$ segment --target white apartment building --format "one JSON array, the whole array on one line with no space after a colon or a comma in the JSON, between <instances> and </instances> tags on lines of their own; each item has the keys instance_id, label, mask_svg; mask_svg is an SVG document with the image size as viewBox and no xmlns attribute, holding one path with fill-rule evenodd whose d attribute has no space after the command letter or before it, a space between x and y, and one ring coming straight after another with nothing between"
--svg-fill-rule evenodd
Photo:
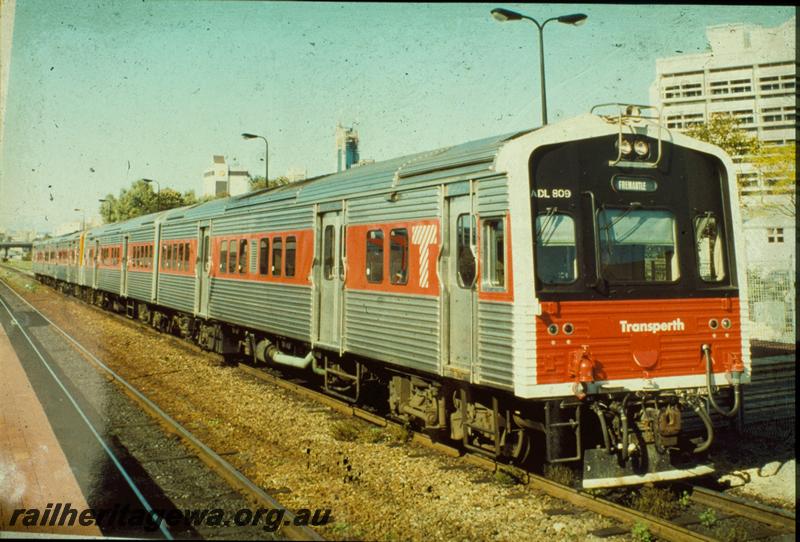
<instances>
[{"instance_id":1,"label":"white apartment building","mask_svg":"<svg viewBox=\"0 0 800 542\"><path fill-rule=\"evenodd\" d=\"M656 79L649 90L651 103L657 105L668 128L683 129L694 123L706 122L714 113L730 113L741 121L743 128L768 144L782 144L796 140L796 97L797 75L795 17L777 27L769 28L746 24L730 24L708 27L706 33L710 48L710 52L669 57L656 60ZM770 187L757 177L750 166L743 165L740 174L747 185L743 190L744 194L769 192Z\"/></svg>"},{"instance_id":2,"label":"white apartment building","mask_svg":"<svg viewBox=\"0 0 800 542\"><path fill-rule=\"evenodd\" d=\"M219 196L225 194L232 196L243 194L250 190L250 176L248 172L243 170L234 170L228 165L224 156L218 155L213 155L213 165L203 173L203 185L202 196Z\"/></svg>"}]
</instances>

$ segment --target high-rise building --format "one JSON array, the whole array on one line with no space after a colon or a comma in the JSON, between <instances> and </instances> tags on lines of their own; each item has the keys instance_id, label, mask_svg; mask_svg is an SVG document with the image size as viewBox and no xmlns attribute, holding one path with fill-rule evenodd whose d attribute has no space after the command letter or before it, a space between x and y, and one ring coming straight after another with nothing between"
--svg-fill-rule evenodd
<instances>
[{"instance_id":1,"label":"high-rise building","mask_svg":"<svg viewBox=\"0 0 800 542\"><path fill-rule=\"evenodd\" d=\"M353 127L349 128L343 127L337 123L336 134L337 160L337 173L349 168L359 162L359 153L358 146L359 140L357 131Z\"/></svg>"},{"instance_id":2,"label":"high-rise building","mask_svg":"<svg viewBox=\"0 0 800 542\"><path fill-rule=\"evenodd\" d=\"M682 130L693 124L707 122L714 113L728 113L740 120L742 128L756 136L766 144L779 145L796 140L796 97L797 75L795 17L777 27L769 28L747 24L730 24L708 27L706 33L711 51L697 54L687 54L658 59L656 63L656 79L650 89L650 100L660 108L663 120L668 128ZM768 193L771 189L747 164L743 164L739 173L744 193Z\"/></svg>"}]
</instances>

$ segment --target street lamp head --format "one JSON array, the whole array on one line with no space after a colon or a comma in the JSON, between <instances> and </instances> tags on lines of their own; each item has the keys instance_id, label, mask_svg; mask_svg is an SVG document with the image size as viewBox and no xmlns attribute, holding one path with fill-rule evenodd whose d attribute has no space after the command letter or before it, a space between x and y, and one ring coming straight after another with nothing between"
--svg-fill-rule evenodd
<instances>
[{"instance_id":1,"label":"street lamp head","mask_svg":"<svg viewBox=\"0 0 800 542\"><path fill-rule=\"evenodd\" d=\"M245 139L247 140L257 138L261 136L259 136L254 134L248 133L242 133L241 136Z\"/></svg>"},{"instance_id":2,"label":"street lamp head","mask_svg":"<svg viewBox=\"0 0 800 542\"><path fill-rule=\"evenodd\" d=\"M108 201L107 199L98 199L98 202L104 203Z\"/></svg>"},{"instance_id":3,"label":"street lamp head","mask_svg":"<svg viewBox=\"0 0 800 542\"><path fill-rule=\"evenodd\" d=\"M142 178L141 180L144 182L148 183L152 183L155 181L151 179Z\"/></svg>"},{"instance_id":4,"label":"street lamp head","mask_svg":"<svg viewBox=\"0 0 800 542\"><path fill-rule=\"evenodd\" d=\"M576 26L582 25L588 17L587 15L578 13L579 14L573 14L562 16L557 18L558 22L566 24L570 24Z\"/></svg>"},{"instance_id":5,"label":"street lamp head","mask_svg":"<svg viewBox=\"0 0 800 542\"><path fill-rule=\"evenodd\" d=\"M490 11L493 18L501 22L511 21L516 20L520 20L524 17L522 15L516 12L502 8L496 8Z\"/></svg>"}]
</instances>

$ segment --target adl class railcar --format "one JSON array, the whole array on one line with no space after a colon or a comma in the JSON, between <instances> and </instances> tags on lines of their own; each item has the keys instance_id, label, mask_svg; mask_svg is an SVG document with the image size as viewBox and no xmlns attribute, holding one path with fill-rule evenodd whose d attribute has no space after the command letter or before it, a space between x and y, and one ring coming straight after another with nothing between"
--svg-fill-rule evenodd
<instances>
[{"instance_id":1,"label":"adl class railcar","mask_svg":"<svg viewBox=\"0 0 800 542\"><path fill-rule=\"evenodd\" d=\"M392 414L477 452L522 463L529 456L582 465L584 487L600 487L684 477L710 471L701 458L713 439L708 404L718 409L714 388L735 386L737 408L739 384L749 380L750 364L746 333L746 300L736 226L739 222L732 163L720 149L667 130L635 107L621 108L606 115L589 114L552 125L359 167L282 187L153 214L37 243L34 248L34 271L41 279L226 355L246 356L255 362L284 364L319 373L326 391L355 402L381 393ZM682 420L687 411L696 412L706 431L693 439Z\"/></svg>"}]
</instances>

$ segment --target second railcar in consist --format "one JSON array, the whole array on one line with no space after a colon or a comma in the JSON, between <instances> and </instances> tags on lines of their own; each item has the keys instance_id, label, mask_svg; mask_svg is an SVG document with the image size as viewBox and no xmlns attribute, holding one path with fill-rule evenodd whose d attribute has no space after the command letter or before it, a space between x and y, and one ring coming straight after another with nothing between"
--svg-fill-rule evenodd
<instances>
[{"instance_id":1,"label":"second railcar in consist","mask_svg":"<svg viewBox=\"0 0 800 542\"><path fill-rule=\"evenodd\" d=\"M665 129L638 108L621 106L605 115L592 113L556 124L359 167L277 188L149 215L38 243L34 248L34 271L40 278L225 355L244 356L256 363L276 363L316 372L328 392L355 402L379 396L391 414L480 453L520 463L528 456L582 466L584 487L602 487L684 477L710 471L701 461L712 440L710 407L730 415L739 405L739 384L749 381L750 364L746 330L746 293L743 289L732 161L720 149ZM687 410L696 413L707 431L694 439L682 421ZM718 387L736 389L733 409L718 407Z\"/></svg>"}]
</instances>

